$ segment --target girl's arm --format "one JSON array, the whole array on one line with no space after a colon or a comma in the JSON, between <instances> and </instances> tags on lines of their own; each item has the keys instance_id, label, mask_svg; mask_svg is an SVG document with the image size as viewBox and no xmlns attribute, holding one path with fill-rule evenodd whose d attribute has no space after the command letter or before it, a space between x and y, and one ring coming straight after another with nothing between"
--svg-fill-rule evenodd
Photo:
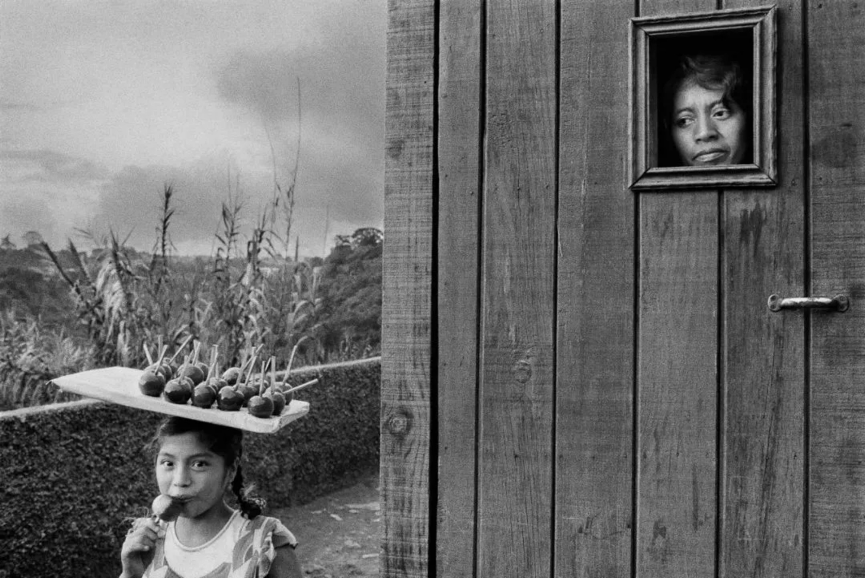
<instances>
[{"instance_id":1,"label":"girl's arm","mask_svg":"<svg viewBox=\"0 0 866 579\"><path fill-rule=\"evenodd\" d=\"M269 571L266 577L273 578L292 578L304 576L294 550L290 545L287 544L275 549L275 557L272 563Z\"/></svg>"}]
</instances>

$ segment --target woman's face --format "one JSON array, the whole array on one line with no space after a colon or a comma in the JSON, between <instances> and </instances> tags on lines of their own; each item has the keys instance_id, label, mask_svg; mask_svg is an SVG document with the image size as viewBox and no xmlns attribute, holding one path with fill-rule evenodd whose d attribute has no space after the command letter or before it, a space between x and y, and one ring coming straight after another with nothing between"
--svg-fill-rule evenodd
<instances>
[{"instance_id":1,"label":"woman's face","mask_svg":"<svg viewBox=\"0 0 866 579\"><path fill-rule=\"evenodd\" d=\"M691 81L682 84L675 94L672 123L672 140L683 164L691 166L731 165L741 163L748 148L747 120L743 111L736 103L729 99L725 100L723 91L704 88Z\"/></svg>"},{"instance_id":2,"label":"woman's face","mask_svg":"<svg viewBox=\"0 0 866 579\"><path fill-rule=\"evenodd\" d=\"M156 476L159 489L161 493L180 500L183 504L182 516L194 518L205 513L215 506L221 504L227 486L234 474L234 469L229 469L221 456L216 454L203 445L195 433L190 432L178 435L168 436L163 440L157 457L156 468Z\"/></svg>"}]
</instances>

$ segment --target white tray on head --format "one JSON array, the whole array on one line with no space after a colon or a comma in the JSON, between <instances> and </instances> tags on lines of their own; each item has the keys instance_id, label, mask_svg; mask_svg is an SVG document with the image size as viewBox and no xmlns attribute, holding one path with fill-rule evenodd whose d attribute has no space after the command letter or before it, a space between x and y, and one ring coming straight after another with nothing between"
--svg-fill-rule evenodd
<instances>
[{"instance_id":1,"label":"white tray on head","mask_svg":"<svg viewBox=\"0 0 866 579\"><path fill-rule=\"evenodd\" d=\"M139 409L196 420L258 433L274 433L293 421L305 415L309 410L309 402L293 400L278 417L260 418L251 415L246 407L236 411L224 411L217 408L201 408L187 404L177 404L169 402L162 397L153 397L145 395L139 389L138 382L144 370L121 367L112 367L86 371L57 378L51 380L61 389L84 396Z\"/></svg>"}]
</instances>

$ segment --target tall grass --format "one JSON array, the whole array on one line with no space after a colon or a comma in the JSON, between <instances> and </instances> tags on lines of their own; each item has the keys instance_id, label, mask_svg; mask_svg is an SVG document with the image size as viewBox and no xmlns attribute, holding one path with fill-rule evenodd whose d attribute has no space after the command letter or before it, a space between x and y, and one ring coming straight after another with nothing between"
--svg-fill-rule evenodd
<instances>
[{"instance_id":1,"label":"tall grass","mask_svg":"<svg viewBox=\"0 0 866 579\"><path fill-rule=\"evenodd\" d=\"M75 395L60 392L58 388L48 382L54 377L90 368L93 359L92 350L77 343L63 333L42 332L38 319L18 320L13 309L0 313L0 410L10 409L76 399Z\"/></svg>"},{"instance_id":2,"label":"tall grass","mask_svg":"<svg viewBox=\"0 0 866 579\"><path fill-rule=\"evenodd\" d=\"M251 350L260 347L285 362L293 348L305 335L316 309L320 270L305 263L296 263L279 250L287 246L277 232L290 230L291 212L280 209L291 202L277 186L273 198L256 216L251 230L245 234L243 230L244 205L237 186L232 191L230 178L228 197L221 206L219 226L209 266L182 269L177 266L170 237L175 192L171 184L164 187L155 241L150 255L144 256L131 249L113 232L100 241L91 236L99 247L90 258L84 258L70 241L70 250L76 257L76 266L70 269L63 266L48 244L43 244L44 250L68 285L76 301L75 317L86 328L95 365L143 366L145 348L152 352L158 343L179 345L191 337L209 348L216 345L222 366L237 365ZM301 362L314 363L325 357L313 344L300 352Z\"/></svg>"}]
</instances>

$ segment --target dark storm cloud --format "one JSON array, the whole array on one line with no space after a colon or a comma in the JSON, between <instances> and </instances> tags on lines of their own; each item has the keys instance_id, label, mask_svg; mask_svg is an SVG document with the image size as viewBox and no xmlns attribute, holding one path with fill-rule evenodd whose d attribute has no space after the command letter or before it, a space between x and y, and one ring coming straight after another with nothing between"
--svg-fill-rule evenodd
<instances>
[{"instance_id":1,"label":"dark storm cloud","mask_svg":"<svg viewBox=\"0 0 866 579\"><path fill-rule=\"evenodd\" d=\"M0 165L7 174L18 174L16 181L30 180L35 181L73 181L77 182L98 180L106 177L107 173L104 168L86 159L79 158L55 151L46 149L36 150L19 150L5 149L0 151Z\"/></svg>"},{"instance_id":2,"label":"dark storm cloud","mask_svg":"<svg viewBox=\"0 0 866 579\"><path fill-rule=\"evenodd\" d=\"M296 76L288 69L286 55L280 52L273 52L266 54L256 54L240 52L233 55L229 61L219 70L217 86L220 96L230 103L241 105L262 117L265 121L285 121L296 104L297 85Z\"/></svg>"},{"instance_id":3,"label":"dark storm cloud","mask_svg":"<svg viewBox=\"0 0 866 579\"><path fill-rule=\"evenodd\" d=\"M292 51L236 52L215 72L219 95L226 101L241 107L253 115L253 122L266 123L273 135L282 127L284 138L294 145L298 112L298 82L300 83L301 153L297 196L298 208L318 209L322 215L328 205L332 220L356 223L360 226L379 226L382 220L383 166L385 30L349 19L333 24L341 30L330 31L329 36L341 41L301 47Z\"/></svg>"},{"instance_id":4,"label":"dark storm cloud","mask_svg":"<svg viewBox=\"0 0 866 579\"><path fill-rule=\"evenodd\" d=\"M150 249L156 241L164 189L167 184L173 187L172 205L176 211L170 223L169 233L174 243L211 241L218 227L222 200L226 200L228 193L227 166L215 157L188 168L164 166L125 167L102 187L94 225L104 232L110 228L122 237L129 236L129 244L140 249ZM241 197L245 204L244 216L251 222L258 207L263 205L262 191L269 192L269 182L249 183L241 176ZM232 186L234 191L235 181L232 175Z\"/></svg>"},{"instance_id":5,"label":"dark storm cloud","mask_svg":"<svg viewBox=\"0 0 866 579\"><path fill-rule=\"evenodd\" d=\"M305 160L301 177L315 175L315 178L300 179L297 194L298 209L328 207L330 219L355 223L359 227L367 226L381 227L383 212L384 195L381 171L369 170L362 170L364 163L359 163L355 166L340 159L331 158L326 155L320 155Z\"/></svg>"}]
</instances>

